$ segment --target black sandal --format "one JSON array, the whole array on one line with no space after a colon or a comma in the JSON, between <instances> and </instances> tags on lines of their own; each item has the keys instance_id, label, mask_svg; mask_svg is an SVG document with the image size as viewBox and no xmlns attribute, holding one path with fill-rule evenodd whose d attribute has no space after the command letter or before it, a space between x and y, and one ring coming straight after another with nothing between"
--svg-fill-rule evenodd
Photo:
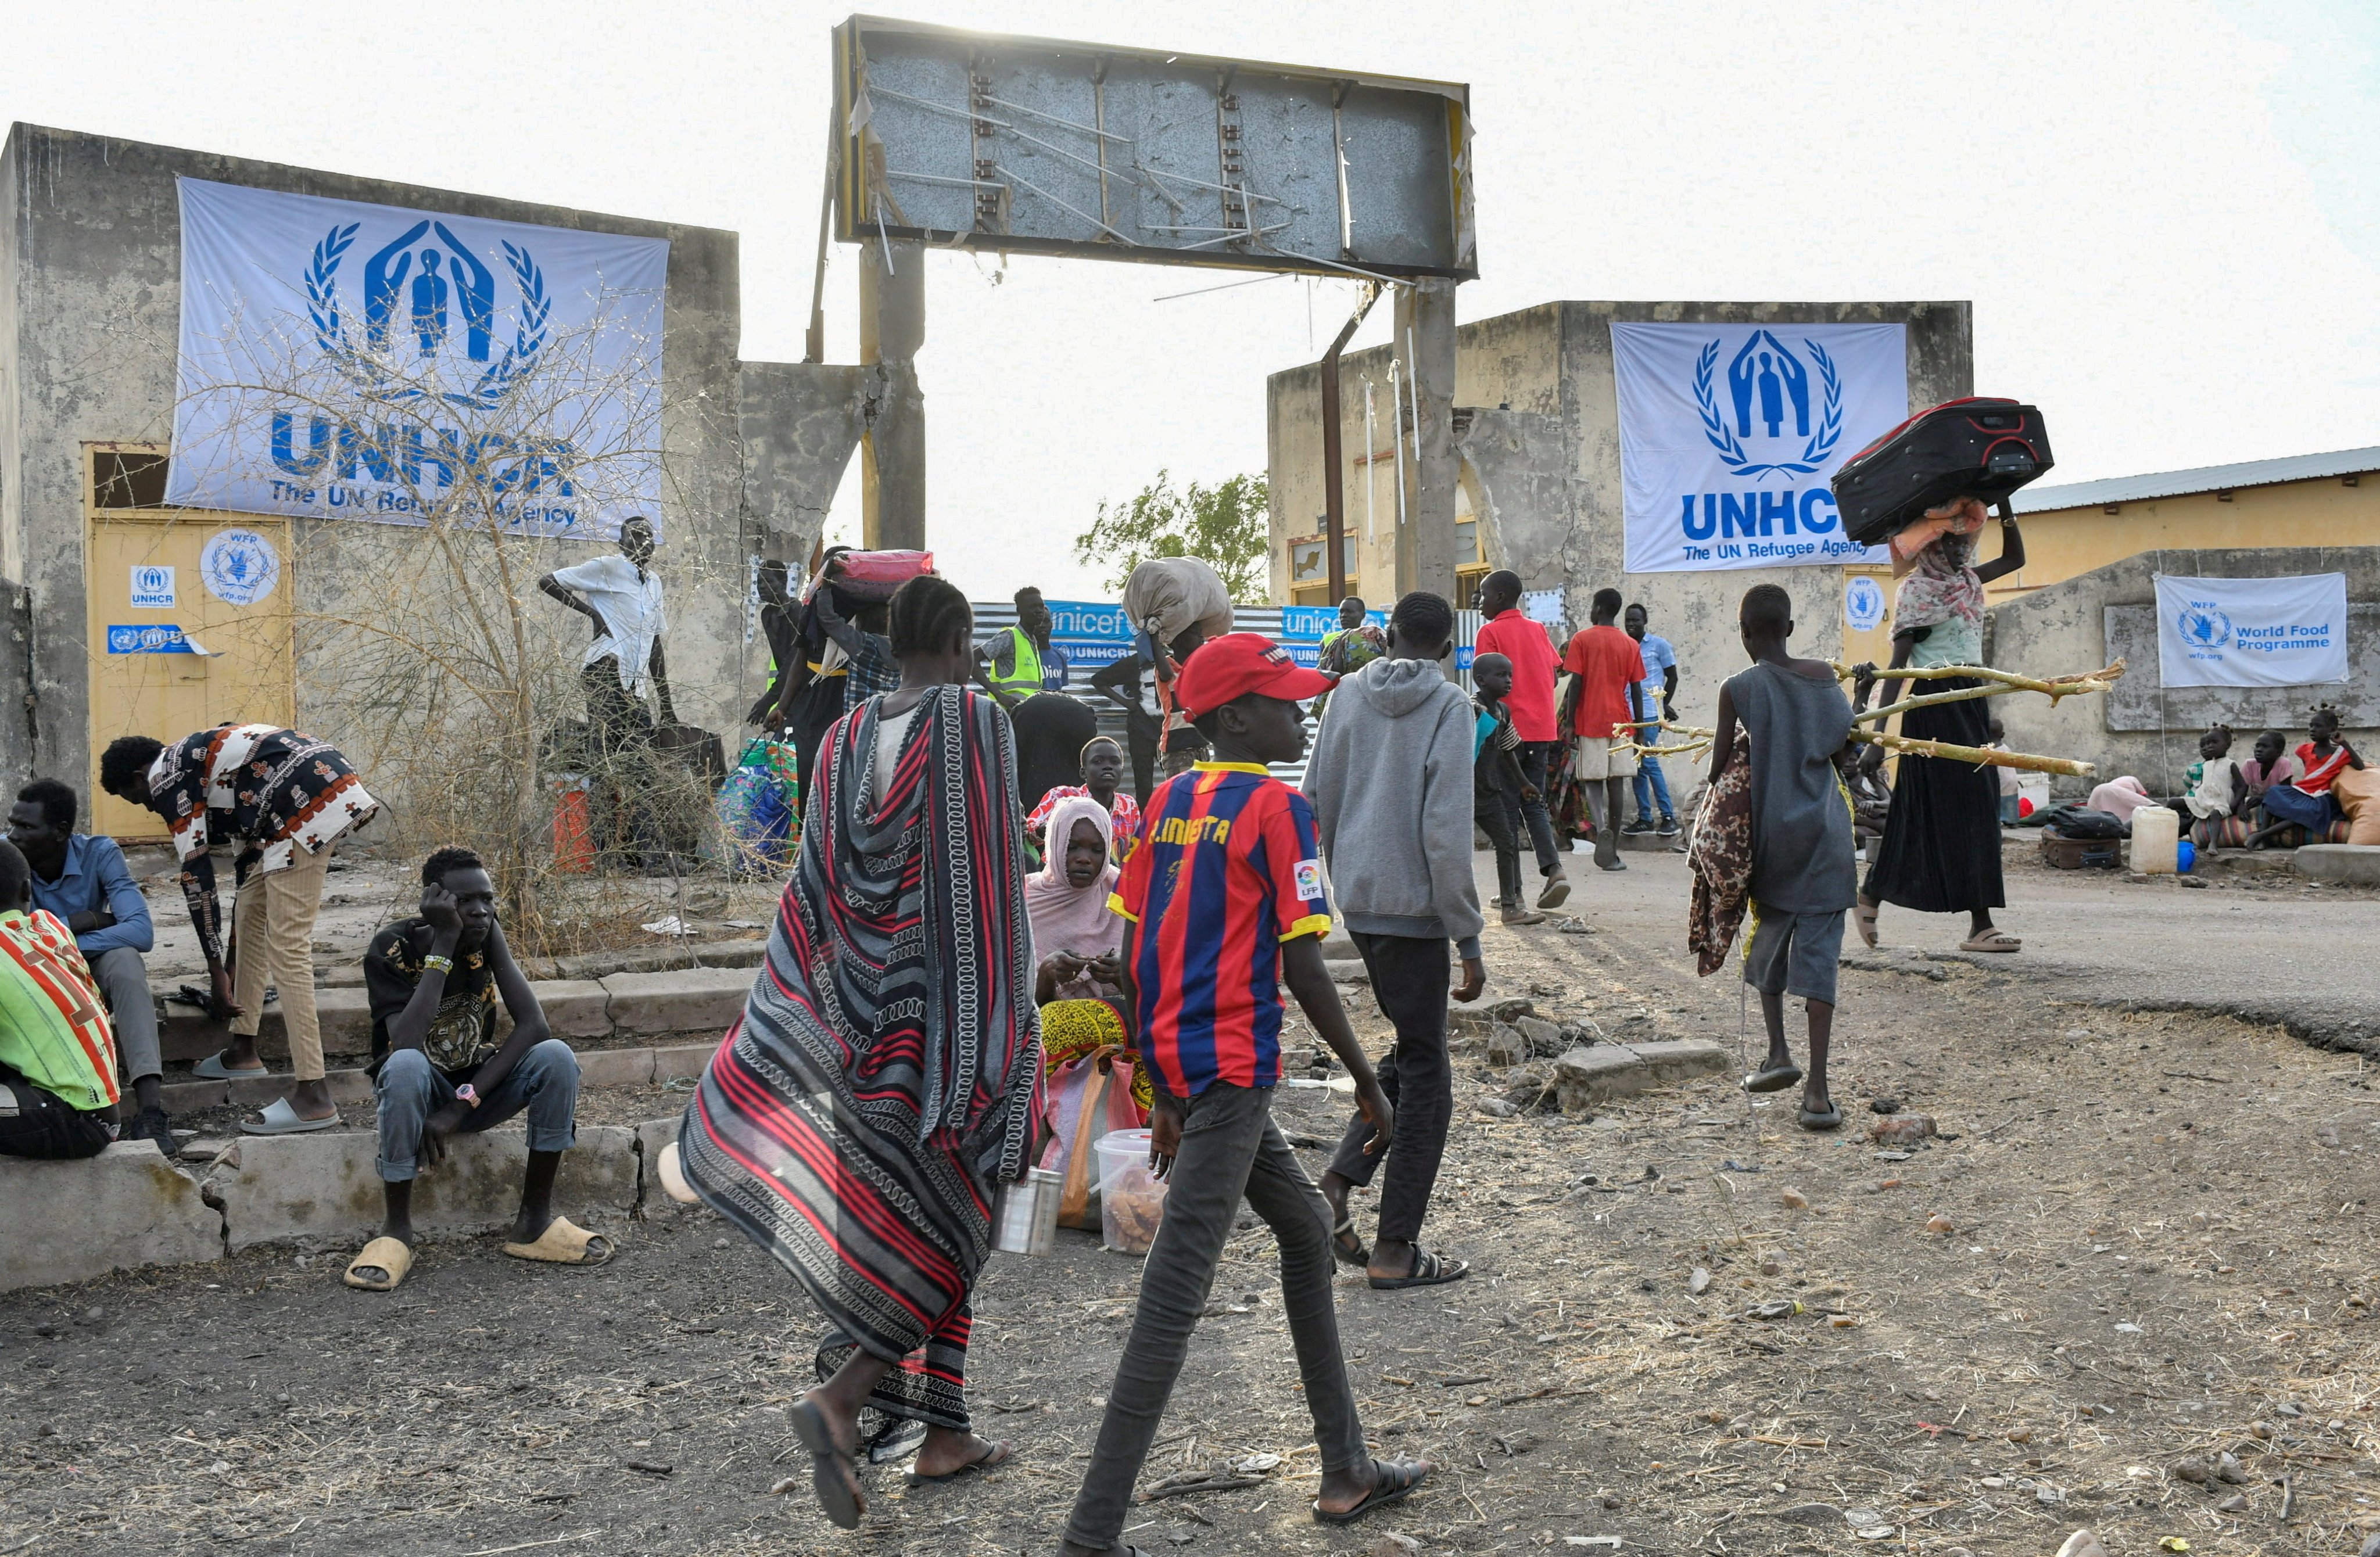
<instances>
[{"instance_id":1,"label":"black sandal","mask_svg":"<svg viewBox=\"0 0 2380 1557\"><path fill-rule=\"evenodd\" d=\"M1375 1510L1402 1501L1415 1490L1427 1475L1427 1469L1415 1462L1402 1458L1384 1461L1374 1457L1374 1486L1362 1501L1345 1511L1334 1513L1322 1509L1318 1500L1312 1506L1315 1522L1333 1526L1351 1525Z\"/></svg>"},{"instance_id":2,"label":"black sandal","mask_svg":"<svg viewBox=\"0 0 2380 1557\"><path fill-rule=\"evenodd\" d=\"M1342 1214L1331 1232L1331 1241L1334 1259L1341 1264L1361 1268L1368 1265L1370 1250L1355 1233L1352 1212Z\"/></svg>"},{"instance_id":3,"label":"black sandal","mask_svg":"<svg viewBox=\"0 0 2380 1557\"><path fill-rule=\"evenodd\" d=\"M1462 1279L1468 1274L1470 1268L1465 1260L1441 1260L1436 1254L1415 1247L1413 1265L1407 1275L1400 1278L1369 1277L1369 1284L1374 1290L1393 1291L1447 1283Z\"/></svg>"},{"instance_id":4,"label":"black sandal","mask_svg":"<svg viewBox=\"0 0 2380 1557\"><path fill-rule=\"evenodd\" d=\"M866 1499L860 1489L856 1458L834 1442L831 1429L816 1405L805 1400L796 1402L788 1413L798 1441L810 1454L813 1461L813 1487L822 1511L836 1527L849 1530L858 1527L866 1508Z\"/></svg>"},{"instance_id":5,"label":"black sandal","mask_svg":"<svg viewBox=\"0 0 2380 1557\"><path fill-rule=\"evenodd\" d=\"M1803 1080L1803 1070L1790 1062L1781 1066L1763 1069L1745 1077L1741 1085L1747 1093L1760 1094L1782 1090Z\"/></svg>"},{"instance_id":6,"label":"black sandal","mask_svg":"<svg viewBox=\"0 0 2380 1557\"><path fill-rule=\"evenodd\" d=\"M1802 1128L1815 1132L1827 1132L1839 1128L1843 1121L1840 1110L1830 1102L1828 1108L1821 1113L1804 1107L1798 1112L1798 1123Z\"/></svg>"}]
</instances>

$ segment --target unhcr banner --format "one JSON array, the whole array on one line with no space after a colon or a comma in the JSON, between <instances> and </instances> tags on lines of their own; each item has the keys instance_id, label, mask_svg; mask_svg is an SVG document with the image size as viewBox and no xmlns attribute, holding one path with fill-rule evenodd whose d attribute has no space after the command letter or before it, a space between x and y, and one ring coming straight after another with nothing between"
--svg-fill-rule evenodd
<instances>
[{"instance_id":1,"label":"unhcr banner","mask_svg":"<svg viewBox=\"0 0 2380 1557\"><path fill-rule=\"evenodd\" d=\"M1622 460L1626 571L1651 572L1888 562L1886 547L1862 548L1845 539L1828 479L1844 461L1908 417L1905 329L1902 324L1718 324L1613 322L1611 328Z\"/></svg>"},{"instance_id":2,"label":"unhcr banner","mask_svg":"<svg viewBox=\"0 0 2380 1557\"><path fill-rule=\"evenodd\" d=\"M213 509L418 524L439 513L464 523L501 522L528 533L613 538L630 514L659 517L663 306L669 246L667 241L459 216L181 178L181 353L167 502Z\"/></svg>"},{"instance_id":3,"label":"unhcr banner","mask_svg":"<svg viewBox=\"0 0 2380 1557\"><path fill-rule=\"evenodd\" d=\"M2190 578L2159 575L2155 578L2160 679L2164 687L2286 687L2346 682L2349 678L2347 586L2343 572L2311 576L2248 578Z\"/></svg>"}]
</instances>

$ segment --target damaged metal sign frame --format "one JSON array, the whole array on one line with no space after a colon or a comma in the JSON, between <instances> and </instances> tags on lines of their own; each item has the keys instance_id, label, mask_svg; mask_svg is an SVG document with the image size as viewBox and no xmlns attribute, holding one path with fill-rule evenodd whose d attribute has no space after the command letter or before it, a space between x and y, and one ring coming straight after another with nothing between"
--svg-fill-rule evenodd
<instances>
[{"instance_id":1,"label":"damaged metal sign frame","mask_svg":"<svg viewBox=\"0 0 2380 1557\"><path fill-rule=\"evenodd\" d=\"M978 249L1396 280L1476 277L1467 85L978 32L856 15L835 30L835 232L846 243L918 242Z\"/></svg>"}]
</instances>

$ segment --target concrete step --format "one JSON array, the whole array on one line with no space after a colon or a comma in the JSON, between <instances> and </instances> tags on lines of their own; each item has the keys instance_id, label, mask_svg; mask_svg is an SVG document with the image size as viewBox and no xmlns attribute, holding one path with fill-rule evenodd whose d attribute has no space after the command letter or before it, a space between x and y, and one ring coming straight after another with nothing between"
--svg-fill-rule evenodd
<instances>
[{"instance_id":1,"label":"concrete step","mask_svg":"<svg viewBox=\"0 0 2380 1557\"><path fill-rule=\"evenodd\" d=\"M739 1016L755 975L747 968L700 968L676 971L613 974L601 980L549 980L530 984L554 1034L565 1038L628 1038L722 1032ZM326 1057L360 1057L370 1053L370 1016L364 990L318 989L317 1009ZM194 1007L168 1002L161 1026L161 1049L174 1080L174 1065L193 1063L227 1046L231 1030ZM259 1053L270 1064L288 1061L286 1039L278 1006L268 1006L259 1024Z\"/></svg>"},{"instance_id":2,"label":"concrete step","mask_svg":"<svg viewBox=\"0 0 2380 1557\"><path fill-rule=\"evenodd\" d=\"M1597 1104L1656 1088L1675 1085L1698 1076L1722 1073L1728 1066L1727 1053L1718 1043L1702 1040L1677 1040L1633 1043L1594 1044L1571 1050L1554 1061L1558 1098L1564 1113L1588 1113Z\"/></svg>"},{"instance_id":3,"label":"concrete step","mask_svg":"<svg viewBox=\"0 0 2380 1557\"><path fill-rule=\"evenodd\" d=\"M643 1087L668 1080L700 1077L719 1042L717 1039L687 1044L579 1050L577 1054L583 1088ZM286 1069L229 1080L166 1080L161 1089L164 1106L170 1116L231 1105L259 1109L287 1093L292 1079ZM375 1096L371 1079L363 1067L326 1068L326 1079L334 1103L346 1112L355 1104L369 1109ZM370 1128L370 1116L348 1113L349 1125Z\"/></svg>"}]
</instances>

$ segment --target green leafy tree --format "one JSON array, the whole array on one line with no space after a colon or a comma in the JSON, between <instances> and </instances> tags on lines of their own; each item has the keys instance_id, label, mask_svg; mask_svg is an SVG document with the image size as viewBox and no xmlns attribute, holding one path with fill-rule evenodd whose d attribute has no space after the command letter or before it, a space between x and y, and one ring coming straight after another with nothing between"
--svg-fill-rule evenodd
<instances>
[{"instance_id":1,"label":"green leafy tree","mask_svg":"<svg viewBox=\"0 0 2380 1557\"><path fill-rule=\"evenodd\" d=\"M1194 481L1179 492L1162 469L1157 479L1126 504L1100 503L1093 528L1075 539L1076 561L1111 568L1105 587L1120 595L1132 571L1148 559L1187 556L1206 561L1215 568L1234 602L1264 604L1269 594L1269 487L1263 473L1237 475L1211 487Z\"/></svg>"}]
</instances>

